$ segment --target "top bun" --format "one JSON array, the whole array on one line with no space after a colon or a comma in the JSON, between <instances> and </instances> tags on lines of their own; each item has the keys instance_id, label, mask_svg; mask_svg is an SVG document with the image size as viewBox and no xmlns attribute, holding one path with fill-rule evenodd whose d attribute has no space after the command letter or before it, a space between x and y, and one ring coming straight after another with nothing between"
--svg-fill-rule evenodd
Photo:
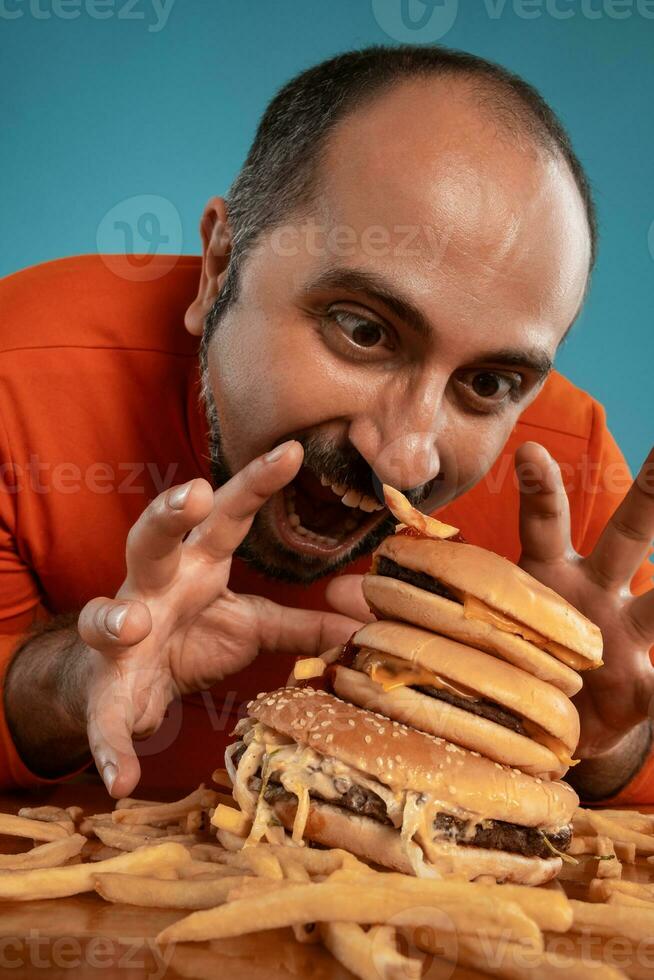
<instances>
[{"instance_id":1,"label":"top bun","mask_svg":"<svg viewBox=\"0 0 654 980\"><path fill-rule=\"evenodd\" d=\"M386 538L375 552L372 571L376 573L377 559L383 556L406 568L424 573L455 589L478 598L487 605L589 661L589 666L601 664L602 648L602 637L599 629L564 599L513 563L494 553L474 545L443 540L394 535Z\"/></svg>"},{"instance_id":2,"label":"top bun","mask_svg":"<svg viewBox=\"0 0 654 980\"><path fill-rule=\"evenodd\" d=\"M437 737L420 732L373 712L358 708L327 693L309 688L299 689L283 688L268 694L262 694L247 706L251 717L321 754L334 757L365 774L369 774L396 791L411 790L435 796L455 814L459 809L480 819L494 819L551 831L569 823L579 800L573 789L565 783L539 779L502 765Z\"/></svg>"}]
</instances>

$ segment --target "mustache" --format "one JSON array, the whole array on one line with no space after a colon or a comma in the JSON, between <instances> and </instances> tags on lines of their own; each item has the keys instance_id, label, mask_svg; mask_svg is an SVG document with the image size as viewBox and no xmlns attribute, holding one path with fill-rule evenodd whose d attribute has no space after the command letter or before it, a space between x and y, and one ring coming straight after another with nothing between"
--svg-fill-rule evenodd
<instances>
[{"instance_id":1,"label":"mustache","mask_svg":"<svg viewBox=\"0 0 654 980\"><path fill-rule=\"evenodd\" d=\"M383 494L382 483L372 468L356 449L350 445L338 446L315 434L304 434L293 437L304 447L304 465L318 478L323 475L332 483L344 484L349 488L383 502ZM444 478L440 472L436 477L426 483L412 489L401 489L403 493L412 505L417 507L431 496L436 484Z\"/></svg>"}]
</instances>

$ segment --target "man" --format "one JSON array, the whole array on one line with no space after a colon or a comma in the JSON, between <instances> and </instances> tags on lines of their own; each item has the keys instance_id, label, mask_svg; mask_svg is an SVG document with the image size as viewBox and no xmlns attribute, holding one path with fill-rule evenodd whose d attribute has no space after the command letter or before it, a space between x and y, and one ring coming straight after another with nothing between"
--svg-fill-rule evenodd
<instances>
[{"instance_id":1,"label":"man","mask_svg":"<svg viewBox=\"0 0 654 980\"><path fill-rule=\"evenodd\" d=\"M346 54L298 76L272 102L227 201L210 199L201 221L203 255L196 297L188 295L199 266L190 258L151 283L128 283L95 257L48 264L5 280L2 536L3 614L7 668L4 697L5 784L61 778L93 759L114 797L131 793L138 781L190 783L211 772L242 699L283 682L295 654L315 654L345 639L367 614L356 579L333 577L336 571L362 572L373 547L393 525L379 503L380 482L407 489L412 499L461 527L468 538L515 558L602 626L606 667L588 675L578 703L584 725L575 782L590 797L609 796L630 782L631 795L648 794L649 704L654 685L648 650L654 641L654 596L632 596L649 586L648 548L654 528L654 497L648 468L609 521L626 490L624 461L606 429L599 406L549 369L583 301L595 253L595 217L586 178L558 121L530 86L485 61L440 49L407 47ZM208 445L197 411L194 338L200 338L201 384L209 423ZM518 543L518 495L503 462L514 450L521 494ZM157 480L172 467L174 479L138 517ZM137 462L141 480L115 481L116 472ZM558 466L545 446L567 467L570 505ZM46 627L25 636L36 619L46 619ZM180 329L183 296L188 337Z\"/></svg>"}]
</instances>

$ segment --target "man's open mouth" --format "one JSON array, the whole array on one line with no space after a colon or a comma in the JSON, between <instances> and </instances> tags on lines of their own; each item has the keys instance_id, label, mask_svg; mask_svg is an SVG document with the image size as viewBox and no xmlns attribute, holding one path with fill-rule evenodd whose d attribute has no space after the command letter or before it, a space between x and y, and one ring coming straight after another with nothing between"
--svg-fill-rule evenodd
<instances>
[{"instance_id":1,"label":"man's open mouth","mask_svg":"<svg viewBox=\"0 0 654 980\"><path fill-rule=\"evenodd\" d=\"M342 483L333 482L325 475L318 476L306 466L302 467L296 478L272 499L272 513L275 529L284 544L295 551L309 555L333 557L352 547L388 516L386 508L376 498L353 489Z\"/></svg>"}]
</instances>

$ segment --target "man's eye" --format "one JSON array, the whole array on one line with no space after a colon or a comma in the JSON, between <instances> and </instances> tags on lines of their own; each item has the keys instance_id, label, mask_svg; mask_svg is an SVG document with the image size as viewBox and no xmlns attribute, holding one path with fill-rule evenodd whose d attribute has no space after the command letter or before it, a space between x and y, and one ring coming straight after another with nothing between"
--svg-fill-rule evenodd
<instances>
[{"instance_id":1,"label":"man's eye","mask_svg":"<svg viewBox=\"0 0 654 980\"><path fill-rule=\"evenodd\" d=\"M479 403L494 405L501 403L509 396L516 397L522 384L522 377L517 374L503 374L492 370L478 371L469 371L459 376L458 381L467 391L469 397Z\"/></svg>"},{"instance_id":2,"label":"man's eye","mask_svg":"<svg viewBox=\"0 0 654 980\"><path fill-rule=\"evenodd\" d=\"M330 314L350 342L360 348L375 348L384 343L390 347L388 335L384 326L374 321L363 318L351 312L342 310L332 310Z\"/></svg>"}]
</instances>

